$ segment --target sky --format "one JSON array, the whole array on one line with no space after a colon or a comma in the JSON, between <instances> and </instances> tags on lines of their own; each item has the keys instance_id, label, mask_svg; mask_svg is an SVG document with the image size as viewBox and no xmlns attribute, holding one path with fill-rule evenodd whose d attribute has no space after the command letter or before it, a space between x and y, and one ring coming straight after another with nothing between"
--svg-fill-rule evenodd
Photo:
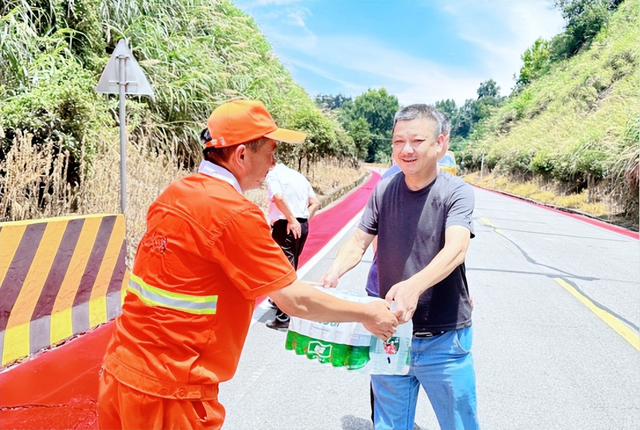
<instances>
[{"instance_id":1,"label":"sky","mask_svg":"<svg viewBox=\"0 0 640 430\"><path fill-rule=\"evenodd\" d=\"M312 98L319 94L346 95L354 98L370 89L386 88L389 93L397 96L400 104L425 103L432 104L439 100L454 99L459 106L467 99L476 99L479 84L492 78L500 86L502 95L508 95L515 84L514 76L522 66L521 54L538 38L550 39L563 30L564 21L551 0L234 0L237 7L252 16L293 78Z\"/></svg>"}]
</instances>

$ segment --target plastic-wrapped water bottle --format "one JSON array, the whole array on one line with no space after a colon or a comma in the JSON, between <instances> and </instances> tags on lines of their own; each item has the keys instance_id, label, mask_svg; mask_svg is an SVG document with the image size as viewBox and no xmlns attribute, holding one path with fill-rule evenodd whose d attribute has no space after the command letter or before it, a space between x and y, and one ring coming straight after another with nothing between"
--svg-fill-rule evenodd
<instances>
[{"instance_id":1,"label":"plastic-wrapped water bottle","mask_svg":"<svg viewBox=\"0 0 640 430\"><path fill-rule=\"evenodd\" d=\"M285 347L288 350L292 350L299 355L305 355L310 359L316 359L321 363L329 363L335 367L344 367L350 370L355 370L363 368L369 360L369 344L360 346L356 346L340 343L332 342L304 335L290 330L287 335Z\"/></svg>"},{"instance_id":2,"label":"plastic-wrapped water bottle","mask_svg":"<svg viewBox=\"0 0 640 430\"><path fill-rule=\"evenodd\" d=\"M410 347L412 335L412 321L399 325L393 337L384 342L374 336L360 323L351 322L345 323L336 323L316 322L295 317L291 317L285 345L285 349L294 351L298 355L304 355L308 358L322 363L370 374L404 375L408 373L410 366ZM357 295L344 291L322 289L327 293L343 299L362 303L366 303L381 299L365 296ZM395 302L391 302L391 310L395 312Z\"/></svg>"},{"instance_id":3,"label":"plastic-wrapped water bottle","mask_svg":"<svg viewBox=\"0 0 640 430\"><path fill-rule=\"evenodd\" d=\"M370 360L366 367L368 373L373 374L396 375L404 375L408 373L410 368L410 352L411 340L413 333L413 329L412 320L398 326L394 335L385 342L375 336L371 336L371 342L369 350ZM391 305L391 310L395 312L395 301Z\"/></svg>"},{"instance_id":4,"label":"plastic-wrapped water bottle","mask_svg":"<svg viewBox=\"0 0 640 430\"><path fill-rule=\"evenodd\" d=\"M285 349L294 351L297 355L305 355L310 359L314 359L322 363L330 364L336 367L341 367L351 370L361 370L369 360L369 349L371 341L371 333L366 330L361 323L350 322L336 323L316 322L295 317L291 317L285 345ZM363 296L344 291L321 289L326 293L347 300L364 303L380 299Z\"/></svg>"}]
</instances>

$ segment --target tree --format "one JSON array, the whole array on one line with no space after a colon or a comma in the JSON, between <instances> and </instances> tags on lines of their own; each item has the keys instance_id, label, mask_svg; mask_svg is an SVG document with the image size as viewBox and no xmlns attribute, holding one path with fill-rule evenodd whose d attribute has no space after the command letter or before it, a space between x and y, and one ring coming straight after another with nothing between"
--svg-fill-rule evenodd
<instances>
[{"instance_id":1,"label":"tree","mask_svg":"<svg viewBox=\"0 0 640 430\"><path fill-rule=\"evenodd\" d=\"M394 116L399 108L398 97L389 94L385 88L377 90L371 89L357 97L351 102L343 103L344 117L345 124L362 117L369 125L369 129L371 133L371 141L367 149L367 155L365 161L370 162L376 161L376 158L380 159L382 155L377 153L379 149L390 155L391 147L390 142Z\"/></svg>"},{"instance_id":2,"label":"tree","mask_svg":"<svg viewBox=\"0 0 640 430\"><path fill-rule=\"evenodd\" d=\"M454 150L458 150L466 137L467 137L471 129L472 123L470 116L466 115L464 111L458 107L453 99L448 99L435 102L435 107L446 114L450 120L451 124L450 135L450 147Z\"/></svg>"},{"instance_id":3,"label":"tree","mask_svg":"<svg viewBox=\"0 0 640 430\"><path fill-rule=\"evenodd\" d=\"M523 61L523 66L520 70L516 83L516 88L520 88L527 85L534 80L547 73L550 67L550 46L549 42L541 38L538 38L531 47L529 47L521 57Z\"/></svg>"},{"instance_id":4,"label":"tree","mask_svg":"<svg viewBox=\"0 0 640 430\"><path fill-rule=\"evenodd\" d=\"M498 98L499 96L499 92L500 88L493 79L488 80L488 81L481 83L477 91L478 96L478 100L479 100L485 97L489 97Z\"/></svg>"},{"instance_id":5,"label":"tree","mask_svg":"<svg viewBox=\"0 0 640 430\"><path fill-rule=\"evenodd\" d=\"M366 158L368 147L371 145L372 137L369 124L362 116L346 124L346 129L353 140L356 148L356 156L359 158Z\"/></svg>"},{"instance_id":6,"label":"tree","mask_svg":"<svg viewBox=\"0 0 640 430\"><path fill-rule=\"evenodd\" d=\"M335 96L331 95L326 95L318 94L315 98L315 102L318 107L325 107L331 110L341 108L344 103L348 101L351 101L351 97L349 97L339 94Z\"/></svg>"},{"instance_id":7,"label":"tree","mask_svg":"<svg viewBox=\"0 0 640 430\"><path fill-rule=\"evenodd\" d=\"M505 98L499 95L500 88L493 79L481 83L477 89L478 99L469 99L465 101L464 105L457 107L454 100L448 99L436 102L435 107L445 113L451 119L451 130L450 135L452 146L459 147L463 145L463 140L467 138L474 130L477 123L492 114L496 107L501 106Z\"/></svg>"},{"instance_id":8,"label":"tree","mask_svg":"<svg viewBox=\"0 0 640 430\"><path fill-rule=\"evenodd\" d=\"M385 88L377 90L371 89L357 97L350 106L350 111L349 113L352 118L364 117L369 124L371 131L375 134L381 135L386 133L390 133L393 125L393 118L396 112L400 108L397 97L389 94Z\"/></svg>"},{"instance_id":9,"label":"tree","mask_svg":"<svg viewBox=\"0 0 640 430\"><path fill-rule=\"evenodd\" d=\"M446 114L452 122L458 113L458 109L456 105L455 100L451 99L445 99L447 100L437 101L435 104L436 109L440 110Z\"/></svg>"},{"instance_id":10,"label":"tree","mask_svg":"<svg viewBox=\"0 0 640 430\"><path fill-rule=\"evenodd\" d=\"M609 0L554 0L555 5L560 11L566 23L565 32L558 35L552 39L552 58L557 61L563 58L568 58L576 54L582 46L587 46L600 30L606 23L609 17Z\"/></svg>"}]
</instances>

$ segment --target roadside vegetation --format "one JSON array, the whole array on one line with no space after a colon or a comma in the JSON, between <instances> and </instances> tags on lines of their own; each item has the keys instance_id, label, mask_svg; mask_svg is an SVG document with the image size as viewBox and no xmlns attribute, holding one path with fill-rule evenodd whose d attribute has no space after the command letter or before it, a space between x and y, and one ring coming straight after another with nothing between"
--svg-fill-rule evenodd
<instances>
[{"instance_id":1,"label":"roadside vegetation","mask_svg":"<svg viewBox=\"0 0 640 430\"><path fill-rule=\"evenodd\" d=\"M568 8L576 3L592 5L592 10L584 9L582 13L592 18L593 30L575 16L568 18L567 31L549 42L537 41L523 57L525 63L514 91L493 114L479 122L460 154L466 170L484 169L513 182L527 182L539 184L540 189L560 195L585 195L585 204L608 206L604 215L600 209L592 211L588 205L583 210L612 219L625 218L633 228L638 229L638 169L640 120L638 59L639 61L638 0L628 0L619 4L614 12L607 10L605 2L560 2ZM580 44L572 38L575 33L591 35ZM558 45L566 48L563 55L554 52Z\"/></svg>"},{"instance_id":2,"label":"roadside vegetation","mask_svg":"<svg viewBox=\"0 0 640 430\"><path fill-rule=\"evenodd\" d=\"M479 170L464 176L464 180L480 187L503 192L547 205L570 210L590 216L612 220L629 227L633 226L616 215L619 211L618 202L609 200L606 194L597 200L590 198L586 189L578 193L562 193L548 183L540 180L515 181L506 176L497 175L493 173L480 174Z\"/></svg>"},{"instance_id":3,"label":"roadside vegetation","mask_svg":"<svg viewBox=\"0 0 640 430\"><path fill-rule=\"evenodd\" d=\"M283 67L251 17L238 10L230 0L167 0L162 2L139 0L7 0L0 3L0 221L33 219L71 214L119 213L119 167L118 96L107 96L94 92L99 76L118 41L124 37L154 89L155 96L129 97L127 101L128 164L127 229L133 250L141 232L147 206L169 182L192 171L201 158L200 133L211 111L225 101L236 98L258 99L263 101L279 125L307 132L308 137L302 145L284 145L279 151L280 159L310 177L320 194L363 175L354 142L335 117L323 113Z\"/></svg>"},{"instance_id":4,"label":"roadside vegetation","mask_svg":"<svg viewBox=\"0 0 640 430\"><path fill-rule=\"evenodd\" d=\"M0 164L2 185L6 191L0 197L0 210L7 215L3 221L37 219L77 214L120 213L120 192L119 147L112 142L117 136L101 139L94 143L97 156L90 161L82 161L78 169L79 179L73 184L68 181L70 153L58 154L52 140L40 148L33 144L33 136L18 131L15 143ZM149 205L171 182L193 172L172 162L172 155L151 148L150 143L143 138L136 142L130 142L127 149L127 204L126 217L127 261L132 262L138 242L145 230L146 212ZM325 159L312 165L307 175L322 204L327 204L336 191L362 180L368 174L363 165L358 168L345 168L341 163L331 159ZM266 215L268 208L265 188L246 192L248 198L258 204ZM85 147L80 147L81 154L85 153Z\"/></svg>"},{"instance_id":5,"label":"roadside vegetation","mask_svg":"<svg viewBox=\"0 0 640 430\"><path fill-rule=\"evenodd\" d=\"M16 129L31 131L36 146L52 139L57 147L68 150L73 161L79 162L79 151L84 140L89 157L95 153L94 144L105 129L117 127L117 98L94 93L97 80L118 40L127 38L131 49L154 87L155 96L128 100L127 109L130 138L134 141L145 135L154 148L166 151L186 166L191 166L200 156L199 134L211 109L231 98L261 99L281 126L303 129L309 133L307 141L287 155L299 163L327 156L354 157L353 142L335 121L323 115L302 88L292 80L251 18L240 11L229 0L168 0L163 2L102 0L7 0L0 7L0 126L5 134L0 139L0 149L4 154L12 144Z\"/></svg>"}]
</instances>

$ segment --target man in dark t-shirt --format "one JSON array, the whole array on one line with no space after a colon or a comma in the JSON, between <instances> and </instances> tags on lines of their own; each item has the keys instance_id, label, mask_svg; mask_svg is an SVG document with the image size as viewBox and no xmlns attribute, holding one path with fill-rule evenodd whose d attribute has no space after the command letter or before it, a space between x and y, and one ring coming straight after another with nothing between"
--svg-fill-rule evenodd
<instances>
[{"instance_id":1,"label":"man in dark t-shirt","mask_svg":"<svg viewBox=\"0 0 640 430\"><path fill-rule=\"evenodd\" d=\"M438 156L446 150L447 140L442 131L443 114L427 105L413 105L401 109L395 116L392 147L394 160L403 172L380 182L372 194L356 232L340 249L334 261L321 280L325 286L336 287L339 277L357 264L374 237L378 235L379 296L396 303L396 315L401 323L412 319L414 333L411 349L411 368L408 375L371 375L371 381L374 397L374 429L413 429L419 385L425 389L442 429L477 429L475 377L471 352L471 307L464 262L470 239L474 236L472 221L474 198L472 187L437 167Z\"/></svg>"}]
</instances>

